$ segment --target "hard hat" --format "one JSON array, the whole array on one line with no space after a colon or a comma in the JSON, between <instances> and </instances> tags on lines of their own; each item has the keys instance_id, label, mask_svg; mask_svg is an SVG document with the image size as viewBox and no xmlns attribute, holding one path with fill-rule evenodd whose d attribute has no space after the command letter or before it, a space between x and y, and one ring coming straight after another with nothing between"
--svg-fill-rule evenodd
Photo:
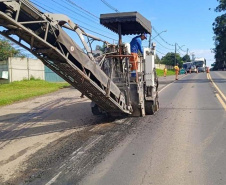
<instances>
[{"instance_id":1,"label":"hard hat","mask_svg":"<svg viewBox=\"0 0 226 185\"><path fill-rule=\"evenodd\" d=\"M147 39L147 35L148 34L144 33L140 35L145 37L145 39Z\"/></svg>"}]
</instances>

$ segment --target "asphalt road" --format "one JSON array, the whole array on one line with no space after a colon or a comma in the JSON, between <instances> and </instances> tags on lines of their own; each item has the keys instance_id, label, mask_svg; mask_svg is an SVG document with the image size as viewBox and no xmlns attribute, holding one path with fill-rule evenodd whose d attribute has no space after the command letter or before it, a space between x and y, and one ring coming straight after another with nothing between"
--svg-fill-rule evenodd
<instances>
[{"instance_id":1,"label":"asphalt road","mask_svg":"<svg viewBox=\"0 0 226 185\"><path fill-rule=\"evenodd\" d=\"M136 126L135 132L127 137L111 154L106 157L104 161L94 168L79 184L84 185L146 185L150 184L157 185L215 185L226 184L226 111L223 106L216 97L216 90L207 78L206 73L188 75L172 84L160 92L160 109L158 113L153 116L146 116ZM211 72L211 75L223 91L225 87L225 72Z\"/></svg>"},{"instance_id":2,"label":"asphalt road","mask_svg":"<svg viewBox=\"0 0 226 185\"><path fill-rule=\"evenodd\" d=\"M128 118L112 119L93 116L90 110L90 102L87 98L81 99L79 92L71 88L66 89L26 101L0 108L0 184L58 185L90 185L137 185L141 184L168 185L189 184L198 185L202 184L209 185L226 184L226 146L225 142L226 136L226 116L225 101L212 82L214 82L221 92L225 95L225 72L211 72L211 82L206 73L182 75L178 81L174 81L174 76L163 77L159 78L160 84L160 110L154 115L141 118ZM220 96L223 102L219 101Z\"/></svg>"}]
</instances>

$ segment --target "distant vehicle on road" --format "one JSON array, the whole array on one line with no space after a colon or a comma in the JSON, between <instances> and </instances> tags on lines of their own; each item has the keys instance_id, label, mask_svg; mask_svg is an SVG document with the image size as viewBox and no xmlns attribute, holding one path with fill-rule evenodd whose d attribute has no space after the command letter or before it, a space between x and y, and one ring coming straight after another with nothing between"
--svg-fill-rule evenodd
<instances>
[{"instance_id":1,"label":"distant vehicle on road","mask_svg":"<svg viewBox=\"0 0 226 185\"><path fill-rule=\"evenodd\" d=\"M191 70L192 62L186 62L185 64L184 62L182 68L187 72L189 72L190 68Z\"/></svg>"},{"instance_id":2,"label":"distant vehicle on road","mask_svg":"<svg viewBox=\"0 0 226 185\"><path fill-rule=\"evenodd\" d=\"M193 63L196 67L198 70L198 72L205 72L206 63L206 59L204 58L195 58L195 61L194 59Z\"/></svg>"},{"instance_id":3,"label":"distant vehicle on road","mask_svg":"<svg viewBox=\"0 0 226 185\"><path fill-rule=\"evenodd\" d=\"M199 67L197 68L198 72L205 72L205 70L206 72L205 67Z\"/></svg>"},{"instance_id":4,"label":"distant vehicle on road","mask_svg":"<svg viewBox=\"0 0 226 185\"><path fill-rule=\"evenodd\" d=\"M196 73L197 71L197 69L195 65L193 63L190 68L192 70L190 71Z\"/></svg>"}]
</instances>

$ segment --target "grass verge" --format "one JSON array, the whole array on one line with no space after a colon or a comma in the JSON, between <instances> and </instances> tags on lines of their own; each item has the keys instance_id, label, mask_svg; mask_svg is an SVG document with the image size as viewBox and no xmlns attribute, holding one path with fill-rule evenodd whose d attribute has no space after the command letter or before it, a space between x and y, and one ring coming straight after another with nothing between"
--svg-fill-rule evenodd
<instances>
[{"instance_id":1,"label":"grass verge","mask_svg":"<svg viewBox=\"0 0 226 185\"><path fill-rule=\"evenodd\" d=\"M42 95L56 91L65 87L71 86L67 83L51 83L46 81L34 79L35 80L26 80L13 82L9 84L0 84L0 106L11 104L17 101L24 100L29 98L38 96ZM163 76L163 70L159 69L156 69L157 75L159 76ZM174 70L168 70L167 72L167 76L170 75L175 75L175 74Z\"/></svg>"},{"instance_id":2,"label":"grass verge","mask_svg":"<svg viewBox=\"0 0 226 185\"><path fill-rule=\"evenodd\" d=\"M7 105L13 103L17 101L24 100L29 98L38 96L52 92L56 91L63 88L71 86L67 83L52 83L41 80L22 80L24 81L19 81L13 82L9 84L0 84L0 106Z\"/></svg>"},{"instance_id":3,"label":"grass verge","mask_svg":"<svg viewBox=\"0 0 226 185\"><path fill-rule=\"evenodd\" d=\"M162 69L156 69L157 75L158 76L164 76L164 73ZM172 69L168 69L167 72L167 76L171 75L175 75L175 71Z\"/></svg>"}]
</instances>

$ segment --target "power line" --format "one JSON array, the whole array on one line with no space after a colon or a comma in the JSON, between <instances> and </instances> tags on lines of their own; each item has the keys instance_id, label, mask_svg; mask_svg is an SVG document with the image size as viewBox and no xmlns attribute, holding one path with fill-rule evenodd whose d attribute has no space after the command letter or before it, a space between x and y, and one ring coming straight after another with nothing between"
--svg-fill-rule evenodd
<instances>
[{"instance_id":1,"label":"power line","mask_svg":"<svg viewBox=\"0 0 226 185\"><path fill-rule=\"evenodd\" d=\"M165 53L166 52L170 52L172 51L167 51L169 50L165 51L164 49L166 48L158 47L158 50Z\"/></svg>"},{"instance_id":2,"label":"power line","mask_svg":"<svg viewBox=\"0 0 226 185\"><path fill-rule=\"evenodd\" d=\"M105 33L113 35L112 33L108 33L108 32L95 27L90 25L90 24L84 22L80 20L75 18L76 17L70 17L73 18L75 20L76 20L90 27L92 27L96 29L102 31L100 32L105 32ZM94 31L89 30L91 29L85 28L86 29L92 32L94 32ZM101 36L103 36L107 38L109 38L111 37L108 37L104 35ZM110 39L117 40L112 38ZM100 25L99 23L98 25ZM100 35L102 34L98 34ZM81 25L80 26L81 28ZM95 33L96 33L97 32L95 32Z\"/></svg>"},{"instance_id":3,"label":"power line","mask_svg":"<svg viewBox=\"0 0 226 185\"><path fill-rule=\"evenodd\" d=\"M32 1L30 1L38 7L50 13L53 13L49 11L36 3Z\"/></svg>"},{"instance_id":4,"label":"power line","mask_svg":"<svg viewBox=\"0 0 226 185\"><path fill-rule=\"evenodd\" d=\"M70 0L65 0L67 1L73 5L86 12L99 20L99 17L98 17L92 13L86 10L78 5L72 1Z\"/></svg>"},{"instance_id":5,"label":"power line","mask_svg":"<svg viewBox=\"0 0 226 185\"><path fill-rule=\"evenodd\" d=\"M178 51L176 52L180 54L178 55L183 55Z\"/></svg>"},{"instance_id":6,"label":"power line","mask_svg":"<svg viewBox=\"0 0 226 185\"><path fill-rule=\"evenodd\" d=\"M168 43L165 39L164 40L160 34L159 39L160 37L162 41L163 41L170 46L174 46L175 45Z\"/></svg>"},{"instance_id":7,"label":"power line","mask_svg":"<svg viewBox=\"0 0 226 185\"><path fill-rule=\"evenodd\" d=\"M104 0L101 0L104 4L113 10L118 13L121 13L118 11L119 10L115 8ZM128 35L125 36L128 37L131 39L132 37Z\"/></svg>"},{"instance_id":8,"label":"power line","mask_svg":"<svg viewBox=\"0 0 226 185\"><path fill-rule=\"evenodd\" d=\"M180 50L184 52L187 52L183 50L182 49L182 48L177 44Z\"/></svg>"},{"instance_id":9,"label":"power line","mask_svg":"<svg viewBox=\"0 0 226 185\"><path fill-rule=\"evenodd\" d=\"M119 11L107 2L105 0L101 0L103 3L111 9L118 13L119 13Z\"/></svg>"},{"instance_id":10,"label":"power line","mask_svg":"<svg viewBox=\"0 0 226 185\"><path fill-rule=\"evenodd\" d=\"M160 34L154 27L153 25L152 27L154 31L161 39L162 40L166 43L171 46L175 46L171 44L170 44L163 39L160 35ZM160 43L157 39L157 38L152 39L155 40L159 45L168 50L173 51L174 49L173 48L169 48Z\"/></svg>"},{"instance_id":11,"label":"power line","mask_svg":"<svg viewBox=\"0 0 226 185\"><path fill-rule=\"evenodd\" d=\"M89 18L71 9L62 4L61 4L58 2L54 0L50 0L61 6L62 7L66 8L67 9L76 14L77 14L82 17L92 22L94 21Z\"/></svg>"},{"instance_id":12,"label":"power line","mask_svg":"<svg viewBox=\"0 0 226 185\"><path fill-rule=\"evenodd\" d=\"M161 38L161 40L165 42L167 44L171 46L174 46L174 44L171 44L166 41L166 40L161 37L160 33L156 30L154 26L152 26L152 27L155 32L155 33L159 35L159 38Z\"/></svg>"},{"instance_id":13,"label":"power line","mask_svg":"<svg viewBox=\"0 0 226 185\"><path fill-rule=\"evenodd\" d=\"M167 54L165 54L161 52L156 49L156 52L161 54L165 56Z\"/></svg>"},{"instance_id":14,"label":"power line","mask_svg":"<svg viewBox=\"0 0 226 185\"><path fill-rule=\"evenodd\" d=\"M174 45L169 43L159 35L159 38L167 44L171 46L176 46ZM174 50L175 49L170 49L164 46L160 43L157 41L161 46L165 48L170 50ZM176 42L177 46L178 45L180 51L181 49L181 51L186 53L185 49L184 51ZM153 30L154 30L156 34L159 34L155 28L153 26ZM178 50L177 52L181 55L182 55ZM155 39L154 38L154 40L155 40Z\"/></svg>"},{"instance_id":15,"label":"power line","mask_svg":"<svg viewBox=\"0 0 226 185\"><path fill-rule=\"evenodd\" d=\"M79 25L80 27L85 29L89 31L97 34L106 38L108 38L112 40L116 41L117 39L109 37L103 34L98 33L94 31L92 31L92 30L80 25ZM109 34L111 34L103 30L99 29L84 22L79 20L80 19L77 19L72 16L70 16L71 18L80 22L84 24L90 26L88 27L92 27L101 31L101 32L105 32ZM50 1L52 1L58 5L59 5L65 9L69 10L74 13L76 13L76 12L72 10L65 6L64 6L53 0ZM51 8L52 9L59 13L61 13L60 11L55 9ZM78 14L84 18L87 18L83 16L84 15ZM39 5L39 7L43 8L43 7ZM47 10L45 10L49 12L51 11ZM44 5L47 7L49 6ZM100 25L99 23L96 24ZM113 35L112 32L111 35ZM93 22L92 19L91 21Z\"/></svg>"},{"instance_id":16,"label":"power line","mask_svg":"<svg viewBox=\"0 0 226 185\"><path fill-rule=\"evenodd\" d=\"M88 14L92 16L93 18L98 19L100 19L97 16L85 9L75 3L71 0L63 0L66 4L70 6L73 5L73 8L81 9L77 11L80 11L82 13ZM56 4L60 6L62 9L62 7L84 18L93 23L95 23L99 25L104 26L92 20L91 19L69 8L62 4L61 4L55 0L50 0L52 1ZM80 25L80 27L85 29L91 32L99 35L109 39L116 40L116 39L110 37L103 34L101 34L90 29ZM101 0L104 4L116 12L120 13L119 12L118 9L115 8L106 1L105 0ZM81 21L80 20L73 17L72 17L73 19L78 21L84 24L99 30L103 32L108 32L99 29L95 27L91 26L91 25ZM170 48L169 48L160 43L157 39L154 39L159 45L168 50L175 50ZM160 39L167 44L171 46L175 46L169 43L164 39L160 36L159 37ZM33 3L40 7L46 11L51 12L46 9L35 3ZM155 28L153 26L153 30L157 33L155 34L159 34ZM178 45L180 50L184 52L187 52L183 50L182 50L180 46ZM126 37L130 37L130 38L132 37L128 36ZM162 54L164 53L159 52ZM53 9L52 7L51 9ZM179 51L178 52L179 54Z\"/></svg>"},{"instance_id":17,"label":"power line","mask_svg":"<svg viewBox=\"0 0 226 185\"><path fill-rule=\"evenodd\" d=\"M159 34L156 29L153 27L152 26L153 30L157 33L155 34L158 34L160 39L164 42L170 46L174 46L173 47L176 45L168 43L167 41L160 36L160 32ZM119 11L107 2L105 0L101 0L104 4L116 12L119 13ZM168 48L163 45L159 42L157 41L159 40L153 39L164 48L169 50L173 50L175 49ZM180 50L184 52L187 52L183 50L182 50L180 46L178 45ZM178 50L178 52L181 56L181 52L180 54Z\"/></svg>"},{"instance_id":18,"label":"power line","mask_svg":"<svg viewBox=\"0 0 226 185\"><path fill-rule=\"evenodd\" d=\"M69 3L72 3L72 5L80 7L83 11L89 12L89 14L93 16L99 20L99 18L93 14L88 11L77 5L71 1L70 0L66 0L71 2ZM74 13L76 13L75 11L67 7L66 7L58 2L55 1L55 0L51 0L53 1L57 4L64 8L69 10ZM101 26L105 28L104 26L95 21L94 23L93 20L88 19L89 21L91 21L93 23L98 24L96 25ZM112 32L110 33L106 31L99 29L95 27L93 28L100 30L101 32L105 32L105 33L113 35ZM79 21L82 22L82 23L87 25L92 27L94 27L90 25L79 20L75 18L74 19ZM110 37L109 37L105 35L97 33L99 34L97 35L101 35L107 38L111 38ZM86 17L80 14L79 15L81 16L86 19L88 18ZM94 33L95 33L97 32L91 31L92 30L85 28L88 30ZM112 38L110 39L115 40L117 40Z\"/></svg>"},{"instance_id":19,"label":"power line","mask_svg":"<svg viewBox=\"0 0 226 185\"><path fill-rule=\"evenodd\" d=\"M158 41L155 39L157 38L153 39L159 44L166 49L171 50L175 50L173 49L168 48L163 45Z\"/></svg>"},{"instance_id":20,"label":"power line","mask_svg":"<svg viewBox=\"0 0 226 185\"><path fill-rule=\"evenodd\" d=\"M91 30L82 26L80 26L80 27L85 29L89 31L104 37L112 40L117 41L116 39L106 36L97 32Z\"/></svg>"}]
</instances>

